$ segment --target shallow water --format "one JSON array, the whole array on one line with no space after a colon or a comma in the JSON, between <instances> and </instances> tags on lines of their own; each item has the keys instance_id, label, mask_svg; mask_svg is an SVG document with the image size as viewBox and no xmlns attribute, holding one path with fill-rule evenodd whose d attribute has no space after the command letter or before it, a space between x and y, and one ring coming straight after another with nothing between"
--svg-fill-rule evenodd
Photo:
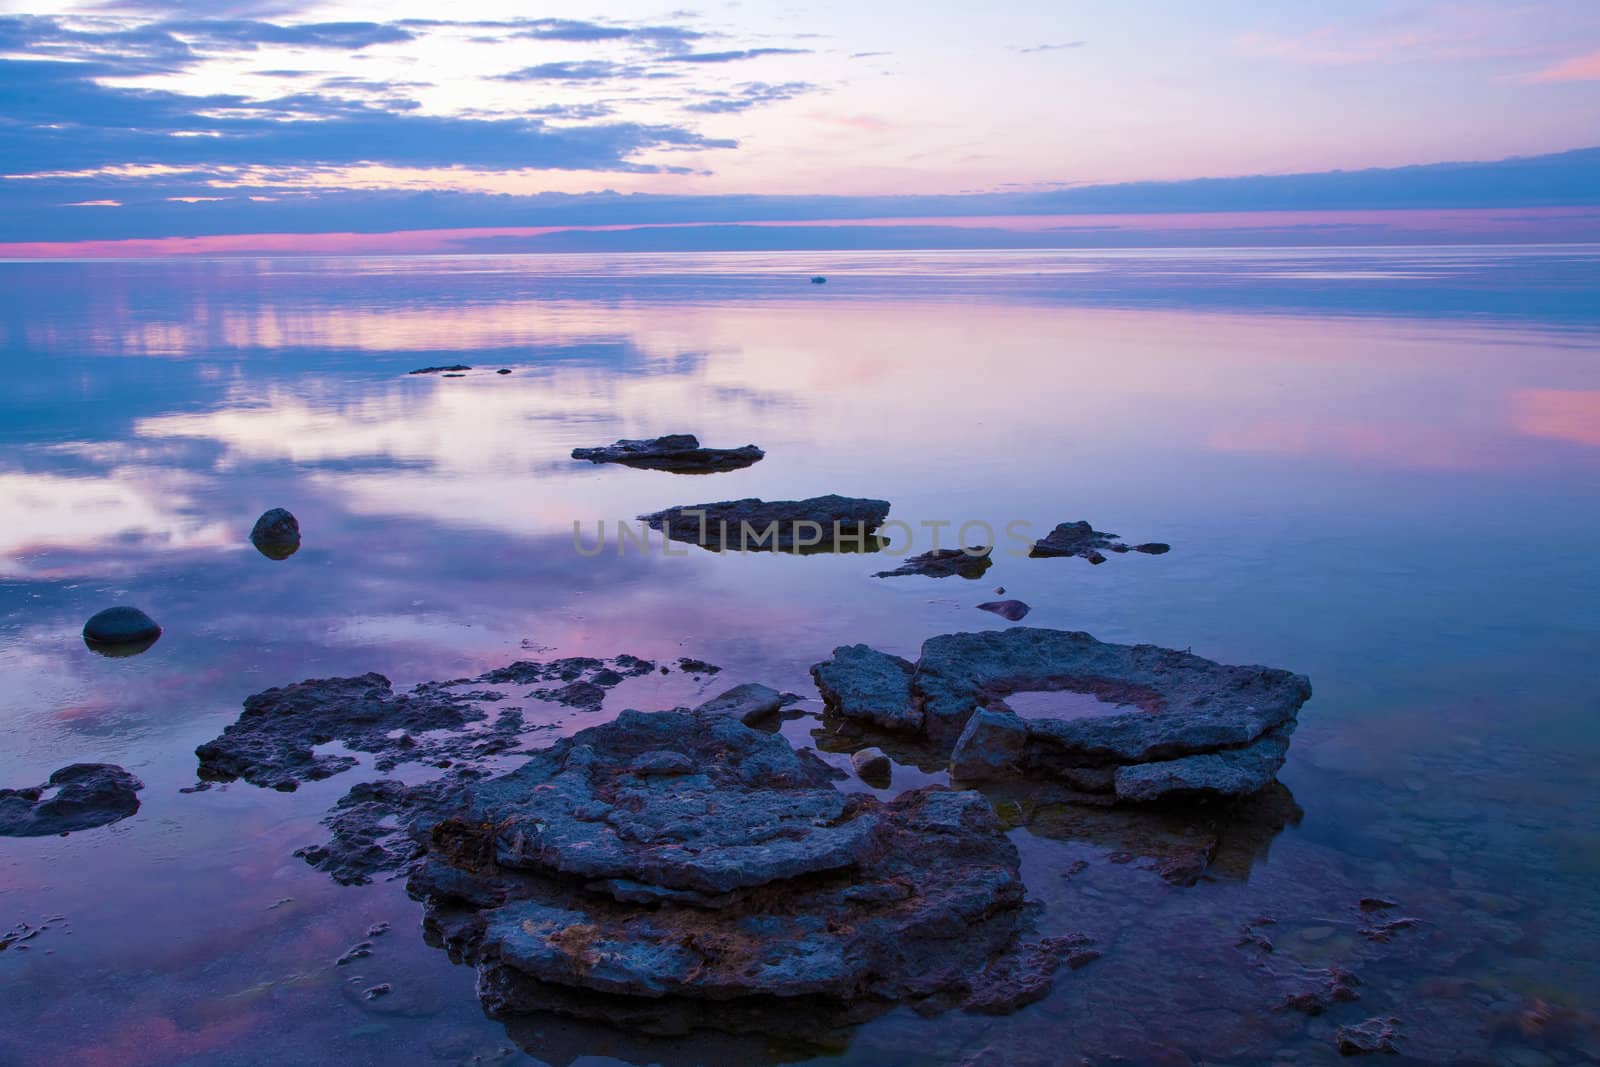
<instances>
[{"instance_id":1,"label":"shallow water","mask_svg":"<svg viewBox=\"0 0 1600 1067\"><path fill-rule=\"evenodd\" d=\"M1372 1015L1400 1018L1404 1053L1426 1062L1573 1063L1600 1061L1591 1013L1600 1010L1600 805L1592 785L1600 741L1600 299L1600 248L624 256L0 264L0 786L34 785L72 761L119 762L147 783L137 817L60 839L0 839L0 927L56 921L0 958L0 1062L109 1064L454 1063L513 1049L504 1062L971 1064L1334 1061L1333 1028ZM553 736L634 707L674 707L749 680L814 696L807 669L836 645L861 642L911 658L929 635L1009 625L976 608L1000 586L1032 607L1027 623L1303 671L1315 684L1275 796L1221 829L1219 855L1199 884L1179 889L1147 868L1152 838L1099 815L1000 795L1045 932L1089 932L1105 956L1059 979L1050 999L1005 1019L891 1013L826 1051L760 1042L651 1042L555 1019L501 1026L480 1014L469 973L421 942L418 909L395 883L342 889L291 854L323 838L316 821L370 766L283 795L239 783L194 794L195 745L220 733L249 693L305 678L381 671L401 686L553 655L699 656L725 668L715 678L652 674L614 690L600 713L545 709ZM617 552L616 523L675 504L830 493L890 499L915 551L972 540L988 522L1002 545L982 580L870 577L893 562L865 556ZM574 463L571 448L672 432L768 450L753 468L698 478ZM1031 537L1078 518L1170 554L1029 560L1007 551L1006 524ZM115 602L141 605L166 628L153 649L126 660L94 656L77 636L86 617ZM1332 964L1360 974L1362 999L1315 1018L1274 1010L1297 968ZM275 563L245 539L257 514L276 505L299 515L305 547ZM1360 897L1385 896L1422 922L1382 943L1364 936ZM333 965L377 921L393 923L368 960ZM1274 953L1240 945L1241 925L1266 916ZM407 375L412 368L461 362L477 368L460 379ZM590 544L602 519L609 549L591 558L574 551L574 522ZM830 744L805 717L784 727L796 743ZM939 779L933 771L896 767L895 790ZM383 980L395 994L365 1003L359 990Z\"/></svg>"}]
</instances>

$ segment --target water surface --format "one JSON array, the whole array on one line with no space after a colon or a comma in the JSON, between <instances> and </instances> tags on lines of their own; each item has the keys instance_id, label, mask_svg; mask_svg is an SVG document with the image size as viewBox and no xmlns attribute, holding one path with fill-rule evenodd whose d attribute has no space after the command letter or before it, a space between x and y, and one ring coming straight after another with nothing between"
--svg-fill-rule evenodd
<instances>
[{"instance_id":1,"label":"water surface","mask_svg":"<svg viewBox=\"0 0 1600 1067\"><path fill-rule=\"evenodd\" d=\"M55 919L25 950L0 952L0 1063L187 1064L464 1062L508 1048L525 1062L1051 1063L1122 1055L1136 1062L1334 1062L1333 1026L1378 1014L1401 1017L1412 1054L1431 1061L1592 1063L1600 949L1600 833L1592 767L1600 749L1600 300L1600 248L669 255L0 264L0 786L32 785L72 761L119 762L147 782L136 818L65 838L0 840L0 928ZM540 1019L508 1030L479 1012L470 973L421 943L418 908L396 883L341 889L291 854L321 839L317 818L371 766L284 795L238 784L193 794L195 745L220 733L248 694L304 678L381 671L399 685L468 675L531 655L699 656L725 668L714 680L659 674L614 691L601 712L544 711L566 733L633 707L674 707L749 680L813 696L808 665L855 641L913 658L927 636L1009 625L976 607L998 586L1032 606L1026 623L1304 671L1315 684L1269 814L1229 828L1208 877L1178 889L1126 854L1139 846L1082 812L1015 808L1025 876L1047 932L1085 930L1106 953L1040 1004L1007 1019L890 1014L831 1050L640 1044L600 1028ZM921 551L973 521L1040 536L1064 520L1174 547L1166 556L1030 560L1000 550L982 580L870 577L890 562L859 555L576 554L572 529L705 500L835 493L889 499ZM573 463L571 448L672 432L768 450L753 468L701 478ZM1319 1018L1275 1011L1283 971L1334 964L1362 974L1362 1001ZM129 660L94 656L77 636L85 618L111 603L139 604L166 627L153 649ZM1377 960L1355 906L1370 893L1424 920ZM245 539L257 515L276 505L299 515L305 547L274 563ZM332 962L378 920L394 925L354 976ZM1272 960L1239 946L1241 924L1276 918ZM475 368L459 379L406 372L459 361ZM356 992L380 980L398 992L369 1005ZM900 766L897 790L939 777ZM801 744L819 724L808 717L785 728Z\"/></svg>"}]
</instances>

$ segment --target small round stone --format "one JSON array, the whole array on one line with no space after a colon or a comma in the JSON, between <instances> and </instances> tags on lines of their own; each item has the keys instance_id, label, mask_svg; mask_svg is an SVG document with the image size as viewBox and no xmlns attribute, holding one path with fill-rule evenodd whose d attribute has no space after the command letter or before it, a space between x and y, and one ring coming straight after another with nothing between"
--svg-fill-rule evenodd
<instances>
[{"instance_id":1,"label":"small round stone","mask_svg":"<svg viewBox=\"0 0 1600 1067\"><path fill-rule=\"evenodd\" d=\"M298 521L292 513L282 508L273 508L262 514L256 522L250 534L251 541L257 545L299 543L301 536Z\"/></svg>"},{"instance_id":2,"label":"small round stone","mask_svg":"<svg viewBox=\"0 0 1600 1067\"><path fill-rule=\"evenodd\" d=\"M161 627L143 611L129 606L116 606L97 613L86 622L83 629L83 637L89 647L114 653L130 654L149 648L161 634Z\"/></svg>"},{"instance_id":3,"label":"small round stone","mask_svg":"<svg viewBox=\"0 0 1600 1067\"><path fill-rule=\"evenodd\" d=\"M283 560L294 554L300 548L301 536L298 521L292 513L282 508L273 508L262 514L253 527L250 536L252 544L265 556L274 560Z\"/></svg>"}]
</instances>

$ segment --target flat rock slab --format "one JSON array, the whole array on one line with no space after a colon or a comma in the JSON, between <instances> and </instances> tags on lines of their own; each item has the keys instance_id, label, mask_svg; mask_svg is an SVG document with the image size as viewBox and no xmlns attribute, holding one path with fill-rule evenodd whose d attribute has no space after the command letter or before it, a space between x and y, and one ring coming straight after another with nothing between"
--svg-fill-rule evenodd
<instances>
[{"instance_id":1,"label":"flat rock slab","mask_svg":"<svg viewBox=\"0 0 1600 1067\"><path fill-rule=\"evenodd\" d=\"M1059 690L1091 694L1112 703L1134 705L1131 712L1068 720L1027 718L1031 763L1078 765L1142 763L1244 746L1293 721L1312 689L1304 676L1273 668L1223 665L1190 653L1148 645L1124 645L1101 642L1086 633L1014 626L1009 630L937 636L924 643L913 682L931 731L956 735L977 708L1007 694L1020 691Z\"/></svg>"},{"instance_id":2,"label":"flat rock slab","mask_svg":"<svg viewBox=\"0 0 1600 1067\"><path fill-rule=\"evenodd\" d=\"M1043 774L1068 782L1075 790L1139 802L1198 795L1238 798L1268 785L1282 765L1299 709L1312 693L1306 677L1274 668L1224 665L1189 653L1147 645L1130 646L1101 642L1086 633L1013 626L1009 630L943 635L925 641L917 664L859 645L837 648L832 658L812 668L825 703L838 714L883 728L922 733L934 754L942 750L956 779L983 781L1023 774ZM1107 713L1057 717L1015 712L1004 702L1007 695L1041 691L1089 695L1108 705Z\"/></svg>"},{"instance_id":3,"label":"flat rock slab","mask_svg":"<svg viewBox=\"0 0 1600 1067\"><path fill-rule=\"evenodd\" d=\"M888 501L829 495L795 501L765 501L753 498L685 506L640 516L640 520L674 540L718 551L839 552L879 551L885 541L876 535L891 507Z\"/></svg>"},{"instance_id":4,"label":"flat rock slab","mask_svg":"<svg viewBox=\"0 0 1600 1067\"><path fill-rule=\"evenodd\" d=\"M145 787L140 780L119 766L107 764L74 764L54 772L44 785L19 789L0 789L0 836L28 837L62 834L106 825L135 814L140 806L136 793Z\"/></svg>"},{"instance_id":5,"label":"flat rock slab","mask_svg":"<svg viewBox=\"0 0 1600 1067\"><path fill-rule=\"evenodd\" d=\"M649 439L624 439L603 447L573 449L571 458L598 463L614 463L636 468L688 474L707 474L749 467L764 457L764 451L752 444L734 448L709 448L701 446L697 438L690 434L678 434Z\"/></svg>"},{"instance_id":6,"label":"flat rock slab","mask_svg":"<svg viewBox=\"0 0 1600 1067\"><path fill-rule=\"evenodd\" d=\"M896 569L876 572L875 577L920 576L935 578L957 576L967 579L977 579L982 577L992 564L991 558L993 546L970 546L962 549L936 549L909 558Z\"/></svg>"},{"instance_id":7,"label":"flat rock slab","mask_svg":"<svg viewBox=\"0 0 1600 1067\"><path fill-rule=\"evenodd\" d=\"M826 764L775 735L754 731L730 718L683 712L626 712L613 723L579 732L506 776L466 787L451 817L413 824L429 851L407 888L422 899L452 952L481 966L487 1006L499 1013L550 1000L538 987L549 985L631 998L743 999L777 997L916 999L963 986L1012 944L1023 899L1017 855L988 804L979 794L925 788L889 803L836 791ZM682 761L669 776L656 773L668 753ZM470 918L462 914L462 900L485 901Z\"/></svg>"},{"instance_id":8,"label":"flat rock slab","mask_svg":"<svg viewBox=\"0 0 1600 1067\"><path fill-rule=\"evenodd\" d=\"M1050 533L1035 543L1029 553L1029 557L1081 557L1096 565L1106 561L1105 551L1120 554L1132 551L1154 555L1165 554L1171 547L1163 543L1154 542L1131 546L1122 542L1118 535L1094 530L1087 521L1059 523Z\"/></svg>"},{"instance_id":9,"label":"flat rock slab","mask_svg":"<svg viewBox=\"0 0 1600 1067\"><path fill-rule=\"evenodd\" d=\"M827 707L845 718L864 721L886 730L915 731L922 729L923 713L914 703L910 684L915 667L906 660L858 644L835 648L830 659L814 665L810 670Z\"/></svg>"},{"instance_id":10,"label":"flat rock slab","mask_svg":"<svg viewBox=\"0 0 1600 1067\"><path fill-rule=\"evenodd\" d=\"M847 813L847 798L833 788L827 766L812 754L803 757L780 738L752 730L732 719L675 712L645 713L627 710L613 722L575 735L590 743L562 743L531 758L523 767L473 791L472 819L499 827L495 860L503 866L589 880L613 879L713 896L768 882L854 866L869 843L877 820Z\"/></svg>"},{"instance_id":11,"label":"flat rock slab","mask_svg":"<svg viewBox=\"0 0 1600 1067\"><path fill-rule=\"evenodd\" d=\"M1114 791L1119 799L1143 802L1194 795L1241 797L1256 793L1272 782L1284 762L1290 742L1289 727L1285 726L1269 732L1259 740L1246 746L1168 760L1121 766L1114 773Z\"/></svg>"}]
</instances>

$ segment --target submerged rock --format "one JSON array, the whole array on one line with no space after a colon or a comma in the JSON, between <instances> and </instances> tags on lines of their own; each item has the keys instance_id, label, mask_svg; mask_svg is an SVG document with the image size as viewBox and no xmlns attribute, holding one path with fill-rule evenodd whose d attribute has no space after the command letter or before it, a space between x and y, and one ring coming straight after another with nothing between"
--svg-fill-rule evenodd
<instances>
[{"instance_id":1,"label":"submerged rock","mask_svg":"<svg viewBox=\"0 0 1600 1067\"><path fill-rule=\"evenodd\" d=\"M84 625L82 635L87 647L108 656L129 656L145 651L159 639L163 630L152 618L139 609L129 606L115 606L96 613Z\"/></svg>"},{"instance_id":2,"label":"submerged rock","mask_svg":"<svg viewBox=\"0 0 1600 1067\"><path fill-rule=\"evenodd\" d=\"M1031 610L1030 606L1024 602L1014 599L987 602L977 605L977 609L991 612L1009 621L1021 621Z\"/></svg>"},{"instance_id":3,"label":"submerged rock","mask_svg":"<svg viewBox=\"0 0 1600 1067\"><path fill-rule=\"evenodd\" d=\"M544 1010L608 1020L638 1030L674 1033L690 1024L743 1028L772 1003L884 1008L905 1000L941 1008L968 998L1013 950L1024 914L1018 856L987 802L976 793L924 788L887 802L834 789L830 768L808 750L795 751L781 736L753 730L727 716L626 711L615 722L580 731L500 778L463 782L425 794L392 784L395 801L413 800L407 834L421 858L399 861L411 872L407 890L425 904L425 929L454 959L476 965L483 1005L496 1016ZM318 857L336 866L340 849L366 845L336 838ZM1048 989L1047 974L1027 988Z\"/></svg>"},{"instance_id":4,"label":"submerged rock","mask_svg":"<svg viewBox=\"0 0 1600 1067\"><path fill-rule=\"evenodd\" d=\"M20 789L0 789L0 836L28 837L62 834L106 825L135 814L140 807L137 792L145 788L140 780L119 766L108 764L75 764L55 771L44 785Z\"/></svg>"},{"instance_id":5,"label":"submerged rock","mask_svg":"<svg viewBox=\"0 0 1600 1067\"><path fill-rule=\"evenodd\" d=\"M273 508L262 514L255 523L250 534L250 540L261 554L275 560L285 559L297 552L301 544L301 533L298 521L292 513L282 508Z\"/></svg>"},{"instance_id":6,"label":"submerged rock","mask_svg":"<svg viewBox=\"0 0 1600 1067\"><path fill-rule=\"evenodd\" d=\"M922 728L923 714L914 704L911 691L912 664L902 658L879 652L863 644L837 647L829 660L814 665L810 670L827 707L847 719L863 720L887 730L914 731Z\"/></svg>"},{"instance_id":7,"label":"submerged rock","mask_svg":"<svg viewBox=\"0 0 1600 1067\"><path fill-rule=\"evenodd\" d=\"M416 369L408 373L412 375L441 374L450 374L468 371L474 369L469 365L456 364L441 366L432 366Z\"/></svg>"},{"instance_id":8,"label":"submerged rock","mask_svg":"<svg viewBox=\"0 0 1600 1067\"><path fill-rule=\"evenodd\" d=\"M1094 530L1087 521L1059 523L1047 536L1035 542L1028 555L1033 558L1072 556L1081 557L1096 565L1106 561L1101 550L1120 554L1135 551L1147 554L1163 554L1170 551L1170 546L1162 543L1152 543L1130 546L1121 541L1118 535Z\"/></svg>"},{"instance_id":9,"label":"submerged rock","mask_svg":"<svg viewBox=\"0 0 1600 1067\"><path fill-rule=\"evenodd\" d=\"M1397 1030L1399 1020L1395 1018L1373 1017L1358 1023L1340 1026L1336 1034L1336 1044L1340 1053L1345 1056L1366 1055L1383 1053L1392 1054L1397 1052L1394 1042L1398 1035Z\"/></svg>"},{"instance_id":10,"label":"submerged rock","mask_svg":"<svg viewBox=\"0 0 1600 1067\"><path fill-rule=\"evenodd\" d=\"M637 468L691 474L713 473L749 467L764 457L764 451L752 444L730 449L703 448L693 434L679 434L639 440L623 439L605 447L572 449L572 458L597 463L615 463Z\"/></svg>"},{"instance_id":11,"label":"submerged rock","mask_svg":"<svg viewBox=\"0 0 1600 1067\"><path fill-rule=\"evenodd\" d=\"M877 572L875 578L914 575L936 578L958 576L967 579L977 579L982 577L992 563L991 555L993 546L971 546L961 549L936 549L910 558L893 570Z\"/></svg>"},{"instance_id":12,"label":"submerged rock","mask_svg":"<svg viewBox=\"0 0 1600 1067\"><path fill-rule=\"evenodd\" d=\"M752 498L679 507L641 516L640 520L672 539L718 551L845 552L877 552L886 541L876 535L892 506L886 501L829 495L796 501L768 501Z\"/></svg>"}]
</instances>

